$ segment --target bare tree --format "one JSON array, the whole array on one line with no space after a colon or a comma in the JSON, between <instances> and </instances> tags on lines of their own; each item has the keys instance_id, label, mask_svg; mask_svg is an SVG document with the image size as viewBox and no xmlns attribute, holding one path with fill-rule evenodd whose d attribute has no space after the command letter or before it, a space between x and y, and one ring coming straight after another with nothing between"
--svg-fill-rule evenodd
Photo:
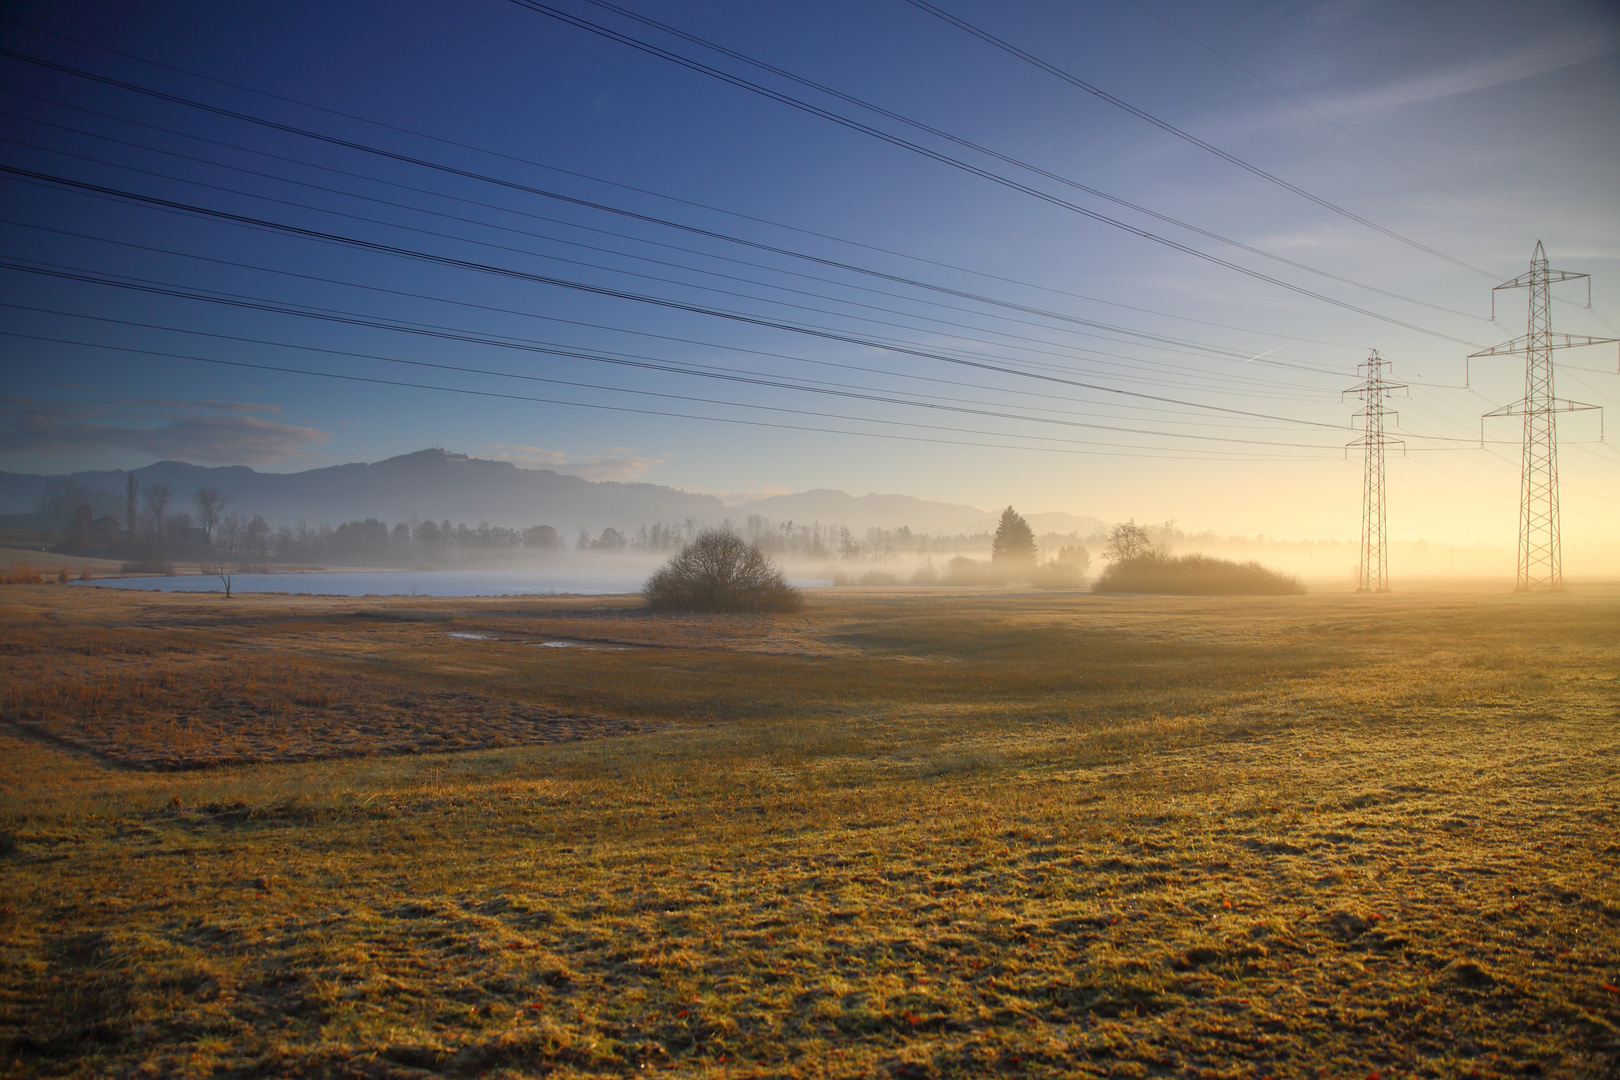
<instances>
[{"instance_id":1,"label":"bare tree","mask_svg":"<svg viewBox=\"0 0 1620 1080\"><path fill-rule=\"evenodd\" d=\"M201 563L200 569L203 574L219 577L225 587L225 599L230 599L232 595L232 579L235 571L232 564L222 559Z\"/></svg>"},{"instance_id":2,"label":"bare tree","mask_svg":"<svg viewBox=\"0 0 1620 1080\"><path fill-rule=\"evenodd\" d=\"M126 475L126 496L127 500L126 509L127 516L126 521L130 543L132 547L136 541L137 523L137 493L138 487L136 479L132 472Z\"/></svg>"},{"instance_id":3,"label":"bare tree","mask_svg":"<svg viewBox=\"0 0 1620 1080\"><path fill-rule=\"evenodd\" d=\"M211 547L214 528L219 524L225 508L231 501L231 497L213 488L205 487L197 490L193 499L199 514L199 523L205 532L207 542Z\"/></svg>"},{"instance_id":4,"label":"bare tree","mask_svg":"<svg viewBox=\"0 0 1620 1080\"><path fill-rule=\"evenodd\" d=\"M155 484L147 487L142 496L147 510L153 520L156 537L161 541L163 533L163 524L172 492L169 484Z\"/></svg>"},{"instance_id":5,"label":"bare tree","mask_svg":"<svg viewBox=\"0 0 1620 1080\"><path fill-rule=\"evenodd\" d=\"M799 593L757 548L726 530L713 529L702 532L665 566L653 574L644 587L649 607L656 609L710 612L783 612L799 610L803 600Z\"/></svg>"},{"instance_id":6,"label":"bare tree","mask_svg":"<svg viewBox=\"0 0 1620 1080\"><path fill-rule=\"evenodd\" d=\"M234 555L239 549L242 544L246 523L239 513L232 512L220 521L218 528L222 547L226 555Z\"/></svg>"},{"instance_id":7,"label":"bare tree","mask_svg":"<svg viewBox=\"0 0 1620 1080\"><path fill-rule=\"evenodd\" d=\"M1111 529L1105 555L1112 563L1123 563L1145 558L1153 558L1159 555L1146 528L1138 525L1132 520L1126 523L1116 525Z\"/></svg>"},{"instance_id":8,"label":"bare tree","mask_svg":"<svg viewBox=\"0 0 1620 1080\"><path fill-rule=\"evenodd\" d=\"M243 545L245 550L249 552L257 551L261 562L266 558L268 542L271 535L271 528L262 516L256 514L247 524L243 531Z\"/></svg>"}]
</instances>

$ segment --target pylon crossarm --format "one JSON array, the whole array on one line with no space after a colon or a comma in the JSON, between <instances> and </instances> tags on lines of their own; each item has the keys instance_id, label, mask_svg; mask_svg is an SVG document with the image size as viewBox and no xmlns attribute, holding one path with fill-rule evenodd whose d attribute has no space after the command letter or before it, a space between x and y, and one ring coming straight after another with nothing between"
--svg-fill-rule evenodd
<instances>
[{"instance_id":1,"label":"pylon crossarm","mask_svg":"<svg viewBox=\"0 0 1620 1080\"><path fill-rule=\"evenodd\" d=\"M1606 435L1604 429L1604 406L1577 402L1564 399L1555 399L1551 406L1551 411L1573 412L1578 411L1599 411L1600 433L1599 442L1606 441Z\"/></svg>"},{"instance_id":2,"label":"pylon crossarm","mask_svg":"<svg viewBox=\"0 0 1620 1080\"><path fill-rule=\"evenodd\" d=\"M1555 283L1570 280L1589 278L1589 274L1548 269L1539 272L1548 283ZM1493 288L1493 293L1505 289L1522 288L1532 284L1538 276L1538 271L1534 270L1503 283Z\"/></svg>"},{"instance_id":3,"label":"pylon crossarm","mask_svg":"<svg viewBox=\"0 0 1620 1080\"><path fill-rule=\"evenodd\" d=\"M1620 339L1610 338L1598 338L1587 336L1555 333L1547 335L1547 346L1554 349L1580 347L1613 343ZM1468 359L1507 355L1516 355L1524 352L1530 341L1529 335L1468 355Z\"/></svg>"},{"instance_id":4,"label":"pylon crossarm","mask_svg":"<svg viewBox=\"0 0 1620 1080\"><path fill-rule=\"evenodd\" d=\"M1523 352L1529 341L1528 336L1521 336L1510 341L1469 355L1466 359L1480 358L1505 355L1511 355Z\"/></svg>"},{"instance_id":5,"label":"pylon crossarm","mask_svg":"<svg viewBox=\"0 0 1620 1080\"><path fill-rule=\"evenodd\" d=\"M1588 336L1583 336L1563 334L1552 334L1551 337L1562 341L1554 340L1551 344L1551 348L1562 348L1579 347L1603 344L1615 343L1620 340L1615 338L1596 338Z\"/></svg>"}]
</instances>

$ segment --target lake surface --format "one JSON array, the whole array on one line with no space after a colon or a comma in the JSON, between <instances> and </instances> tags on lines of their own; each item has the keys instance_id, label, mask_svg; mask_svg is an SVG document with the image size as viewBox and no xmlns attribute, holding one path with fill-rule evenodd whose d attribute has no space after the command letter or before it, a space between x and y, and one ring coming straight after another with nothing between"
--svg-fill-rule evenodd
<instances>
[{"instance_id":1,"label":"lake surface","mask_svg":"<svg viewBox=\"0 0 1620 1080\"><path fill-rule=\"evenodd\" d=\"M577 572L548 569L517 569L349 572L241 573L231 575L232 593L281 593L348 596L391 595L449 596L596 595L640 592L649 571L629 568L619 571L603 568ZM170 577L108 578L74 584L171 592L224 592L219 577L203 575L181 575ZM811 587L830 585L827 579L790 579L796 586Z\"/></svg>"}]
</instances>

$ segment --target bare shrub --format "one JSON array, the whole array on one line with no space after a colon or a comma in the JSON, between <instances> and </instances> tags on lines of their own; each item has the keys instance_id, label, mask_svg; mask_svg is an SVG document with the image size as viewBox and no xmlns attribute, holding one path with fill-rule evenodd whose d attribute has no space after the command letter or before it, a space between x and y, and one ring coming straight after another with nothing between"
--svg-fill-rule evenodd
<instances>
[{"instance_id":1,"label":"bare shrub","mask_svg":"<svg viewBox=\"0 0 1620 1080\"><path fill-rule=\"evenodd\" d=\"M708 612L791 612L802 607L802 595L787 582L782 572L759 550L728 531L711 529L703 532L649 578L644 588L648 606L656 610Z\"/></svg>"},{"instance_id":2,"label":"bare shrub","mask_svg":"<svg viewBox=\"0 0 1620 1080\"><path fill-rule=\"evenodd\" d=\"M1268 569L1253 561L1242 563L1201 555L1173 557L1151 553L1113 562L1098 578L1093 587L1096 592L1155 593L1198 595L1263 594L1302 594L1306 589L1297 578Z\"/></svg>"},{"instance_id":3,"label":"bare shrub","mask_svg":"<svg viewBox=\"0 0 1620 1080\"><path fill-rule=\"evenodd\" d=\"M42 584L45 579L28 563L19 563L6 570L0 572L0 584Z\"/></svg>"}]
</instances>

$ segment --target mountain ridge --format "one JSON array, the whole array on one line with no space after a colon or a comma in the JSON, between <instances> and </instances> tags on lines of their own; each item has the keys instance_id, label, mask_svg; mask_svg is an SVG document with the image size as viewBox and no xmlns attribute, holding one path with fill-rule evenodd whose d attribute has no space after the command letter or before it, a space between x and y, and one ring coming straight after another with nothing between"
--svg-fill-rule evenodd
<instances>
[{"instance_id":1,"label":"mountain ridge","mask_svg":"<svg viewBox=\"0 0 1620 1080\"><path fill-rule=\"evenodd\" d=\"M66 474L0 473L0 514L31 515L52 484L100 492L103 506L122 506L127 476L133 473L142 488L167 482L172 490L171 513L190 510L192 493L201 487L215 487L231 498L231 510L262 515L273 524L380 518L388 522L448 519L520 528L547 523L561 530L615 528L625 532L656 521L675 522L693 518L704 525L743 520L756 514L773 520L842 525L856 532L907 527L916 533L973 534L993 530L999 512L896 494L853 495L828 488L756 499L727 508L718 498L645 482L594 481L549 469L533 469L431 447L370 463L347 463L290 473L261 473L247 466L202 466L180 461L163 461L131 470L87 470ZM1026 514L1036 532L1087 532L1102 521L1065 514Z\"/></svg>"}]
</instances>

